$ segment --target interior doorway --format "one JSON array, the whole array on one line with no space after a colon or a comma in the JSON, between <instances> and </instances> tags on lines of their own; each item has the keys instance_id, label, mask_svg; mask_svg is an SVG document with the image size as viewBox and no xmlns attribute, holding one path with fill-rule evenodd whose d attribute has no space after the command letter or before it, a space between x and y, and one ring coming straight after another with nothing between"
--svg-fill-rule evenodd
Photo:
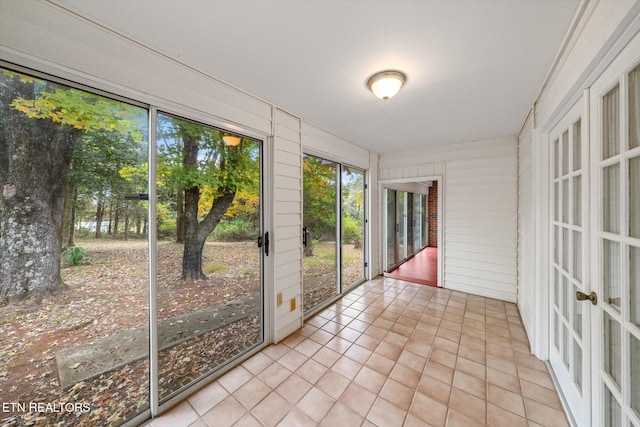
<instances>
[{"instance_id":1,"label":"interior doorway","mask_svg":"<svg viewBox=\"0 0 640 427\"><path fill-rule=\"evenodd\" d=\"M384 276L426 285L442 286L442 240L441 231L442 206L441 177L426 177L403 180L388 180L380 182L380 191L383 199L381 217L383 249L382 253L384 270Z\"/></svg>"}]
</instances>

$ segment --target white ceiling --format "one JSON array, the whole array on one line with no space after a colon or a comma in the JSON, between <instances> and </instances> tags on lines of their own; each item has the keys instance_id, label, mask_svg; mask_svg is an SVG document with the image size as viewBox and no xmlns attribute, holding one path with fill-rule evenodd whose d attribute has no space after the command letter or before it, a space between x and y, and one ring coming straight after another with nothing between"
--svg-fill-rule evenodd
<instances>
[{"instance_id":1,"label":"white ceiling","mask_svg":"<svg viewBox=\"0 0 640 427\"><path fill-rule=\"evenodd\" d=\"M512 135L518 132L557 52L578 5L579 0L542 0L342 1L198 0L56 0L60 4L278 106L361 146L381 153L449 143ZM364 85L372 73L390 68L399 69L408 75L407 83L397 96L387 101L376 99Z\"/></svg>"}]
</instances>

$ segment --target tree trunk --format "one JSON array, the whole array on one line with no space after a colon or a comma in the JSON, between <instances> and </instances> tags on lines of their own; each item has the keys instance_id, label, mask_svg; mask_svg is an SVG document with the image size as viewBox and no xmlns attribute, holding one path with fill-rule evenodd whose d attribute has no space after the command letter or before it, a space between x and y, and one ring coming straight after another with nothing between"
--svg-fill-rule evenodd
<instances>
[{"instance_id":1,"label":"tree trunk","mask_svg":"<svg viewBox=\"0 0 640 427\"><path fill-rule=\"evenodd\" d=\"M71 212L68 227L69 227L68 234L67 245L70 247L75 247L76 221L76 217L77 209L76 211L78 192L77 187L74 188L73 196L71 200Z\"/></svg>"},{"instance_id":2,"label":"tree trunk","mask_svg":"<svg viewBox=\"0 0 640 427\"><path fill-rule=\"evenodd\" d=\"M124 205L125 222L124 231L124 238L126 242L128 240L129 226L130 228L129 219L129 213L128 202L126 201L125 200Z\"/></svg>"},{"instance_id":3,"label":"tree trunk","mask_svg":"<svg viewBox=\"0 0 640 427\"><path fill-rule=\"evenodd\" d=\"M102 236L102 232L101 227L104 215L104 209L105 209L103 200L101 194L98 198L96 209L96 223L95 238L101 238Z\"/></svg>"},{"instance_id":4,"label":"tree trunk","mask_svg":"<svg viewBox=\"0 0 640 427\"><path fill-rule=\"evenodd\" d=\"M62 235L62 221L65 191L74 146L80 135L80 131L46 120L30 119L9 105L17 97L34 100L34 84L22 83L18 77L6 78L7 84L0 87L0 146L0 185L2 192L0 199L0 303L6 303L8 299L24 297L55 289L61 285L60 262Z\"/></svg>"},{"instance_id":5,"label":"tree trunk","mask_svg":"<svg viewBox=\"0 0 640 427\"><path fill-rule=\"evenodd\" d=\"M108 215L108 234L111 235L113 234L112 226L113 222L113 198L110 198L109 204Z\"/></svg>"},{"instance_id":6,"label":"tree trunk","mask_svg":"<svg viewBox=\"0 0 640 427\"><path fill-rule=\"evenodd\" d=\"M69 179L65 188L62 229L62 241L67 243L70 239L71 230L73 229L75 224L71 220L74 192L75 187L73 179Z\"/></svg>"},{"instance_id":7,"label":"tree trunk","mask_svg":"<svg viewBox=\"0 0 640 427\"><path fill-rule=\"evenodd\" d=\"M114 236L117 236L119 229L119 224L121 208L121 203L119 199L118 198L115 202L116 204L114 217L114 221L113 232Z\"/></svg>"},{"instance_id":8,"label":"tree trunk","mask_svg":"<svg viewBox=\"0 0 640 427\"><path fill-rule=\"evenodd\" d=\"M182 185L178 190L176 206L177 215L176 228L176 243L184 243L185 241L186 225L185 208L184 193L185 191Z\"/></svg>"},{"instance_id":9,"label":"tree trunk","mask_svg":"<svg viewBox=\"0 0 640 427\"><path fill-rule=\"evenodd\" d=\"M196 280L207 279L202 270L202 255L205 242L208 237L222 218L226 211L233 201L236 191L236 187L218 187L216 196L208 213L202 221L198 223L198 206L200 198L200 188L196 186L184 190L185 222L185 235L182 270L182 278ZM185 138L183 150L183 160L185 167L194 167L197 163L199 151L197 141ZM224 169L226 167L224 163L220 167ZM238 147L232 149L237 153ZM233 161L230 166L235 167Z\"/></svg>"}]
</instances>

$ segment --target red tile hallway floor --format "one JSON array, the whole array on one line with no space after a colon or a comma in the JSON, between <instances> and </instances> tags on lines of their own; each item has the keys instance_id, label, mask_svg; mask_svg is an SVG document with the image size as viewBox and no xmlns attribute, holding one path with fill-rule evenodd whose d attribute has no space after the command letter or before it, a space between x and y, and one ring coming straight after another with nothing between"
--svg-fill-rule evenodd
<instances>
[{"instance_id":1,"label":"red tile hallway floor","mask_svg":"<svg viewBox=\"0 0 640 427\"><path fill-rule=\"evenodd\" d=\"M415 283L433 286L438 286L437 279L437 248L433 247L426 247L410 259L391 272L389 273L384 273L384 276L399 280L403 280Z\"/></svg>"}]
</instances>

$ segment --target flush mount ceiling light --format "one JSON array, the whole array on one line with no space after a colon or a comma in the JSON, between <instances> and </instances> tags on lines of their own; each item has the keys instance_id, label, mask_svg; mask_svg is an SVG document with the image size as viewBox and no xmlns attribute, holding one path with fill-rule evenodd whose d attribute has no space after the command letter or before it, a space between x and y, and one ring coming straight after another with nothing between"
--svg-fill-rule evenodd
<instances>
[{"instance_id":1,"label":"flush mount ceiling light","mask_svg":"<svg viewBox=\"0 0 640 427\"><path fill-rule=\"evenodd\" d=\"M224 135L222 139L227 145L232 146L238 146L241 140L241 137L233 135Z\"/></svg>"},{"instance_id":2,"label":"flush mount ceiling light","mask_svg":"<svg viewBox=\"0 0 640 427\"><path fill-rule=\"evenodd\" d=\"M394 70L386 70L375 74L368 79L367 85L374 95L381 99L386 100L394 96L406 82L406 75L400 71Z\"/></svg>"}]
</instances>

